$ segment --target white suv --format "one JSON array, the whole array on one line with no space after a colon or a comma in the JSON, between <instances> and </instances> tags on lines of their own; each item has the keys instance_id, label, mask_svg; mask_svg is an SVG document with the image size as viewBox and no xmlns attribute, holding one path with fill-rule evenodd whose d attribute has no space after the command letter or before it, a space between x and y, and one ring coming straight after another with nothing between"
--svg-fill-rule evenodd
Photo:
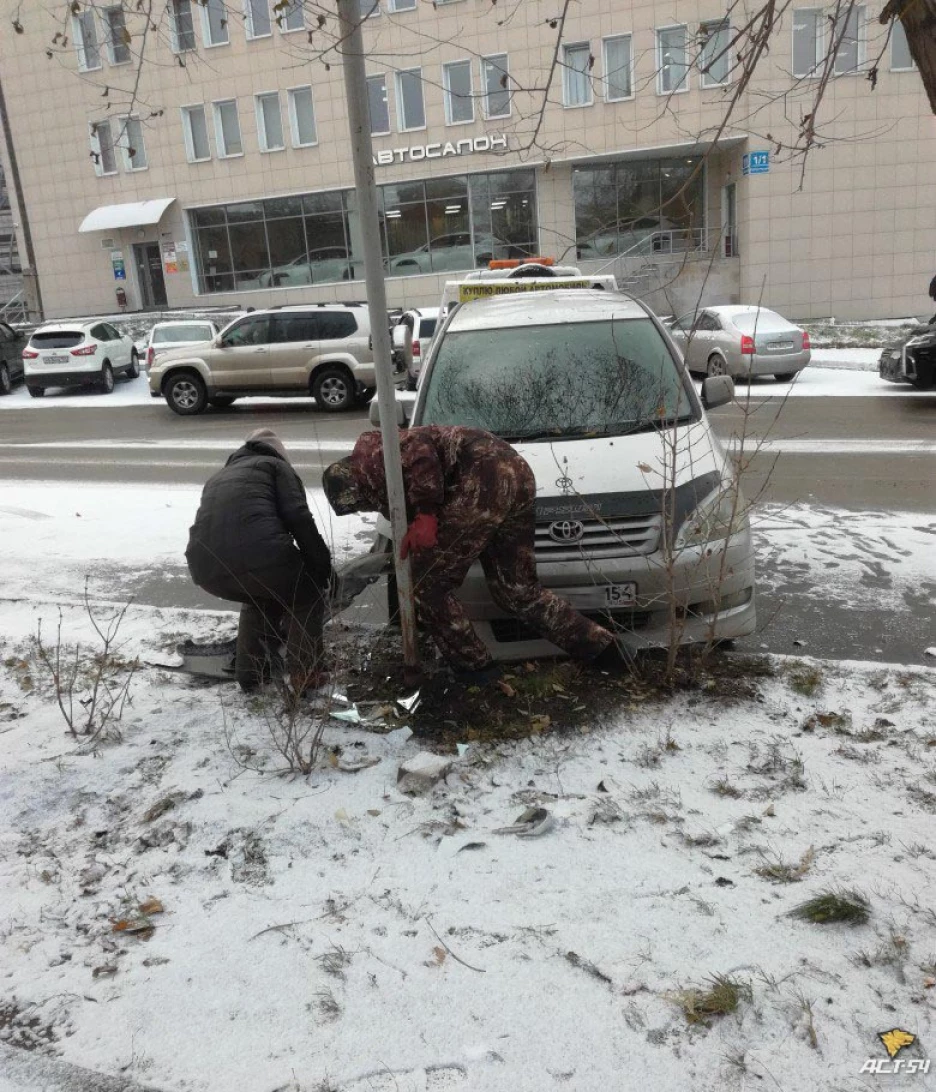
<instances>
[{"instance_id":1,"label":"white suv","mask_svg":"<svg viewBox=\"0 0 936 1092\"><path fill-rule=\"evenodd\" d=\"M541 582L583 611L614 627L630 648L724 640L752 633L755 623L753 554L748 519L731 461L714 434L672 339L649 308L621 292L581 288L528 291L455 305L432 340L412 414L413 425L464 425L488 430L515 445L537 476L535 557ZM499 609L490 596L481 566L473 565L459 593L480 634L498 659L519 659L559 652ZM722 405L734 395L730 377L706 378L701 399L706 406ZM387 521L377 520L380 535L390 535Z\"/></svg>"},{"instance_id":2,"label":"white suv","mask_svg":"<svg viewBox=\"0 0 936 1092\"><path fill-rule=\"evenodd\" d=\"M313 396L321 409L332 413L348 409L372 396L376 382L368 309L364 303L285 306L251 312L231 323L210 341L186 349L172 350L157 356L149 372L150 395L165 398L171 409L182 416L202 413L208 404L224 409L242 395Z\"/></svg>"},{"instance_id":3,"label":"white suv","mask_svg":"<svg viewBox=\"0 0 936 1092\"><path fill-rule=\"evenodd\" d=\"M406 370L406 390L415 391L423 360L427 353L439 319L440 307L425 307L404 312L395 329L403 333L408 331L405 337L394 337L395 357L399 370Z\"/></svg>"},{"instance_id":4,"label":"white suv","mask_svg":"<svg viewBox=\"0 0 936 1092\"><path fill-rule=\"evenodd\" d=\"M40 398L50 387L68 387L80 385L96 385L104 393L112 393L116 375L124 375L132 379L140 375L139 355L132 338L122 335L111 323L95 320L83 322L64 322L44 325L33 333L23 354L24 376L30 395Z\"/></svg>"}]
</instances>

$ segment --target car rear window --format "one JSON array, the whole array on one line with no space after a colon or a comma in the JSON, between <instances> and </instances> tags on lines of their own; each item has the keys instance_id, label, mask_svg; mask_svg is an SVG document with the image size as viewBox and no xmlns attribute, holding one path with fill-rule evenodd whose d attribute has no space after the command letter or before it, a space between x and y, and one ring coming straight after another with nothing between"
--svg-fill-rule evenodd
<instances>
[{"instance_id":1,"label":"car rear window","mask_svg":"<svg viewBox=\"0 0 936 1092\"><path fill-rule=\"evenodd\" d=\"M756 330L760 332L789 329L792 324L781 316L771 311L762 309L758 311L753 311L732 315L729 320L740 330L747 333L752 333Z\"/></svg>"},{"instance_id":2,"label":"car rear window","mask_svg":"<svg viewBox=\"0 0 936 1092\"><path fill-rule=\"evenodd\" d=\"M684 418L695 419L696 409L683 380L656 326L648 319L610 320L453 332L444 335L430 373L420 424L466 425L484 429L511 440L545 440L562 436L628 433Z\"/></svg>"},{"instance_id":3,"label":"car rear window","mask_svg":"<svg viewBox=\"0 0 936 1092\"><path fill-rule=\"evenodd\" d=\"M206 325L202 326L167 326L154 329L153 334L153 344L165 344L191 342L209 340L214 336L212 327Z\"/></svg>"},{"instance_id":4,"label":"car rear window","mask_svg":"<svg viewBox=\"0 0 936 1092\"><path fill-rule=\"evenodd\" d=\"M81 344L85 337L84 331L79 330L72 331L61 331L39 332L32 335L31 342L32 346L39 349L70 348Z\"/></svg>"}]
</instances>

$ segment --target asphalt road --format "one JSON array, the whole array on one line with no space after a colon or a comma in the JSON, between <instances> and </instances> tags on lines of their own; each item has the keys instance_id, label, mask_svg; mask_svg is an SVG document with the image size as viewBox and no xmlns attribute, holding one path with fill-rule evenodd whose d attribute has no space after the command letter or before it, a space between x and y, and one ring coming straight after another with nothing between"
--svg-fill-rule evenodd
<instances>
[{"instance_id":1,"label":"asphalt road","mask_svg":"<svg viewBox=\"0 0 936 1092\"><path fill-rule=\"evenodd\" d=\"M742 435L746 468L743 486L748 499L785 504L806 503L860 512L908 511L936 517L936 397L838 397L764 397L765 388L758 387L747 407L735 404L712 413L718 435L736 447ZM0 414L0 493L4 481L124 482L157 487L163 482L201 484L253 428L271 427L282 437L307 485L318 485L323 466L348 453L357 435L369 426L365 409L338 416L320 412L309 401L273 402L186 418L175 416L160 402L142 406L7 410ZM931 584L907 600L900 612L876 607L871 594L857 617L853 608L820 602L809 582L819 577L800 571L772 592L760 594L759 616L770 623L746 645L781 652L807 651L816 655L912 663L925 662L922 650L936 644L932 602L936 589L936 559ZM175 574L165 581L155 574L137 589L137 600L168 606L198 606L204 598Z\"/></svg>"}]
</instances>

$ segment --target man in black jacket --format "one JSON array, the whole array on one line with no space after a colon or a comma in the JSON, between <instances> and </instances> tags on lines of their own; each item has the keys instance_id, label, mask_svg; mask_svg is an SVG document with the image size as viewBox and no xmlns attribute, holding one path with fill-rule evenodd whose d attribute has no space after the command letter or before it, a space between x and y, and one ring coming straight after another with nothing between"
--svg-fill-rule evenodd
<instances>
[{"instance_id":1,"label":"man in black jacket","mask_svg":"<svg viewBox=\"0 0 936 1092\"><path fill-rule=\"evenodd\" d=\"M293 688L300 691L321 682L322 631L331 570L331 556L308 507L303 483L290 463L280 439L268 428L253 432L242 447L229 457L224 467L206 483L185 556L194 582L212 595L241 603L235 670L237 680L245 690L255 689L269 670L271 645L274 650L285 637L287 667Z\"/></svg>"}]
</instances>

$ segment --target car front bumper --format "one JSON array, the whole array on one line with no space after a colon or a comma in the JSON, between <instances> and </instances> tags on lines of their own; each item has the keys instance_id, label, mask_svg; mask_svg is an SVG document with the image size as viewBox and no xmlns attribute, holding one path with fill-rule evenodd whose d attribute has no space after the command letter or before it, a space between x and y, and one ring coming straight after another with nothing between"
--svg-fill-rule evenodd
<instances>
[{"instance_id":1,"label":"car front bumper","mask_svg":"<svg viewBox=\"0 0 936 1092\"><path fill-rule=\"evenodd\" d=\"M896 383L905 383L909 381L906 375L902 350L898 349L885 349L880 356L878 368L880 377L885 380Z\"/></svg>"},{"instance_id":2,"label":"car front bumper","mask_svg":"<svg viewBox=\"0 0 936 1092\"><path fill-rule=\"evenodd\" d=\"M538 577L548 589L570 601L579 610L615 631L623 644L634 651L656 647L726 640L747 635L755 630L754 561L749 529L725 541L689 547L672 556L669 565L662 553L597 561L539 562ZM521 622L508 618L493 604L481 566L473 564L458 594L476 628L496 660L514 660L563 654L554 645L527 630ZM605 604L606 587L637 585L636 601L630 606L609 609Z\"/></svg>"}]
</instances>

